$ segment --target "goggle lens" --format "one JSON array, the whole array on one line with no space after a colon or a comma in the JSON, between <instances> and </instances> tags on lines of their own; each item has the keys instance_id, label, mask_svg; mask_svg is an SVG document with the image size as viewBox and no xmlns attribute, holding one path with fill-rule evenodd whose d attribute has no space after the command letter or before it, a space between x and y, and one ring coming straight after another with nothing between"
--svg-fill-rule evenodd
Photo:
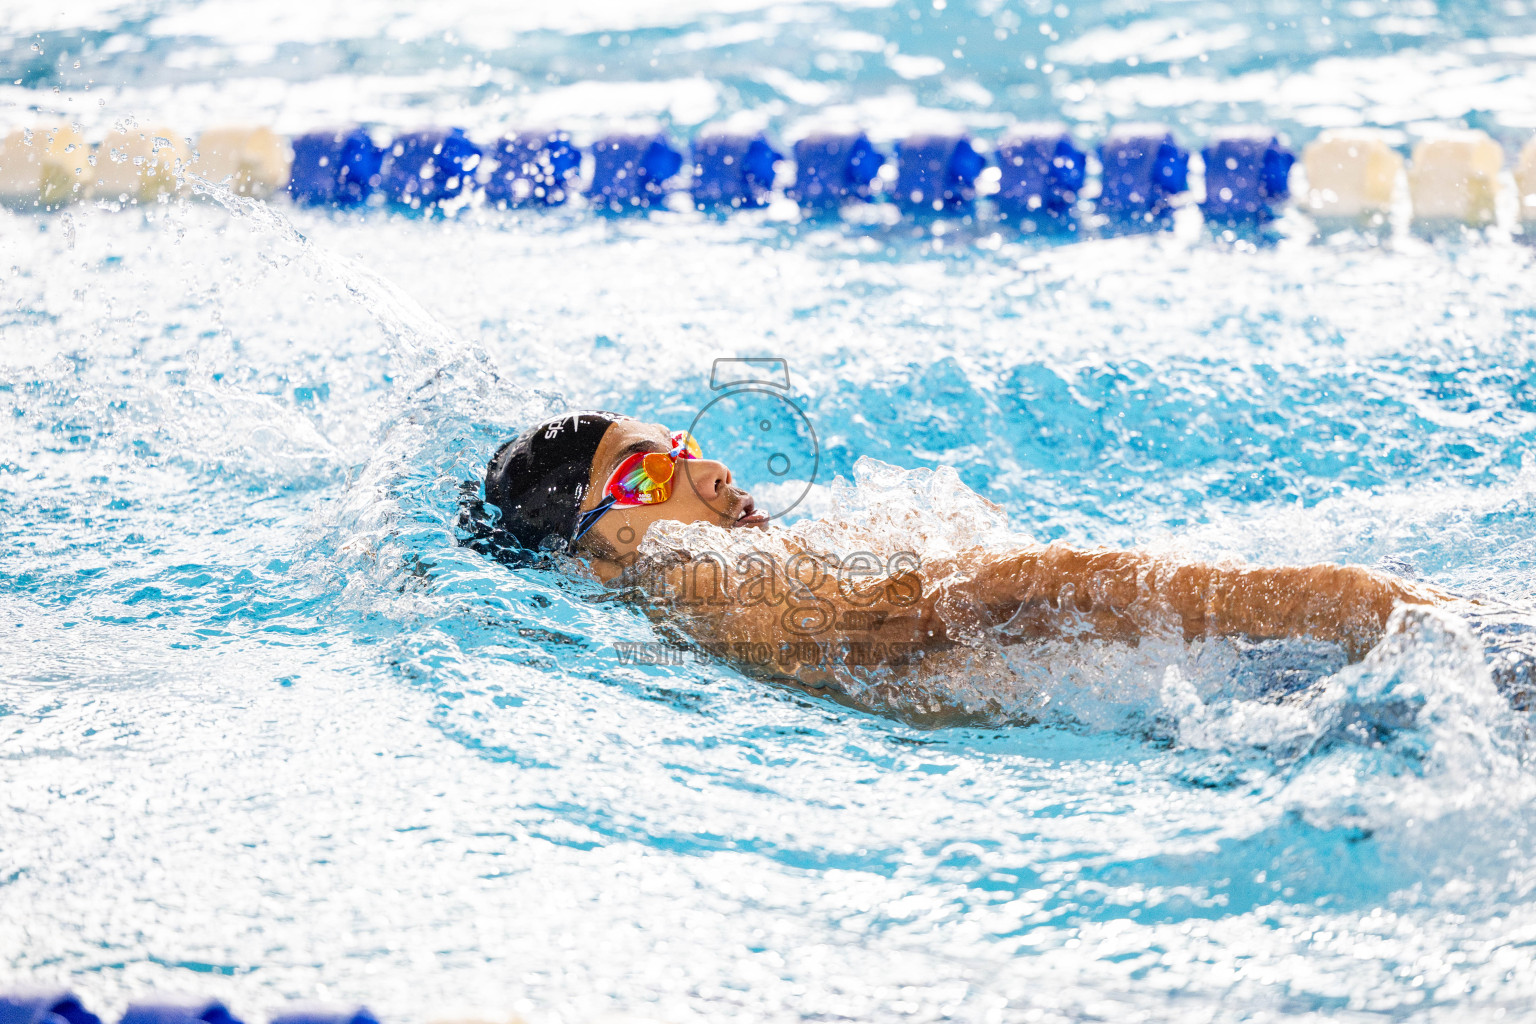
<instances>
[{"instance_id":1,"label":"goggle lens","mask_svg":"<svg viewBox=\"0 0 1536 1024\"><path fill-rule=\"evenodd\" d=\"M637 453L624 460L616 469L605 488L605 492L618 506L659 504L671 498L677 460L702 458L702 451L696 440L686 430L671 434L672 450L668 453Z\"/></svg>"},{"instance_id":2,"label":"goggle lens","mask_svg":"<svg viewBox=\"0 0 1536 1024\"><path fill-rule=\"evenodd\" d=\"M649 453L644 455L641 461L641 466L646 476L656 485L668 484L675 473L676 463L674 459L667 455L658 453Z\"/></svg>"},{"instance_id":3,"label":"goggle lens","mask_svg":"<svg viewBox=\"0 0 1536 1024\"><path fill-rule=\"evenodd\" d=\"M677 431L670 435L671 449L668 453L637 453L628 457L616 468L604 488L605 497L597 506L581 516L573 539L580 540L606 512L615 507L659 504L671 499L677 460L702 458L702 451L696 440L686 431Z\"/></svg>"}]
</instances>

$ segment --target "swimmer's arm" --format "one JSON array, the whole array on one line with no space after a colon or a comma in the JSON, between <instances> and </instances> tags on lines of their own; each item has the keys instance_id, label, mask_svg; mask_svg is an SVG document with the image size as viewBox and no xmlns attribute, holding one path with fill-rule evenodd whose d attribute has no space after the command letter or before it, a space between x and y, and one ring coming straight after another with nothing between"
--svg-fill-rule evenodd
<instances>
[{"instance_id":1,"label":"swimmer's arm","mask_svg":"<svg viewBox=\"0 0 1536 1024\"><path fill-rule=\"evenodd\" d=\"M1134 552L1077 549L1056 545L1019 551L972 555L970 567L979 599L1002 621L1047 623L1053 612L1074 609L1102 634L1130 640L1170 618L1180 626L1186 639L1217 635L1241 635L1256 639L1306 636L1342 644L1353 659L1361 658L1380 638L1395 604L1442 604L1450 598L1443 591L1390 578L1360 567L1325 564L1301 567L1253 568L1177 562ZM1043 614L1031 618L1031 608Z\"/></svg>"},{"instance_id":2,"label":"swimmer's arm","mask_svg":"<svg viewBox=\"0 0 1536 1024\"><path fill-rule=\"evenodd\" d=\"M1378 641L1396 604L1444 604L1451 596L1436 589L1393 579L1360 567L1326 564L1301 567L1254 568L1178 562L1135 552L1078 549L1053 545L1005 552L974 552L955 558L914 565L910 571L857 580L857 587L835 572L793 584L778 576L778 599L764 599L766 581L730 571L720 575L697 561L656 570L650 585L670 609L687 613L691 631L708 642L765 644L777 650L811 642L919 647L959 639L978 629L1007 624L1011 633L1039 639L1062 634L1062 612L1076 612L1074 631L1133 642L1149 632L1176 627L1186 640L1223 634L1265 639L1307 636L1340 644L1357 661Z\"/></svg>"},{"instance_id":3,"label":"swimmer's arm","mask_svg":"<svg viewBox=\"0 0 1536 1024\"><path fill-rule=\"evenodd\" d=\"M688 631L706 643L767 645L774 650L793 650L809 644L875 644L885 651L900 652L943 639L943 629L935 617L933 596L926 580L926 568L913 559L911 565L891 572L848 573L820 561L802 563L789 574L783 560L766 558L725 566L713 559L688 559L667 563L639 563L626 573L626 584L643 593L647 604L681 614Z\"/></svg>"}]
</instances>

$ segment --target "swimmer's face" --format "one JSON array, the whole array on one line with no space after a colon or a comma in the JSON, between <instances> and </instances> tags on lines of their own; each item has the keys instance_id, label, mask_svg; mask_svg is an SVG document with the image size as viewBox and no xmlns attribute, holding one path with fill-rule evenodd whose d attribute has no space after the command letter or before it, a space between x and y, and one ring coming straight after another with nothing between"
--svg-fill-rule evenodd
<instances>
[{"instance_id":1,"label":"swimmer's face","mask_svg":"<svg viewBox=\"0 0 1536 1024\"><path fill-rule=\"evenodd\" d=\"M671 497L660 504L610 509L590 530L617 560L634 553L649 526L658 521L671 520L686 523L708 523L727 528L762 527L768 518L757 512L751 495L734 484L729 469L719 461L704 458L678 460ZM619 419L605 433L594 456L587 493L582 505L583 513L597 505L603 499L603 488L620 462L637 452L668 452L671 446L670 433L665 427L635 419Z\"/></svg>"}]
</instances>

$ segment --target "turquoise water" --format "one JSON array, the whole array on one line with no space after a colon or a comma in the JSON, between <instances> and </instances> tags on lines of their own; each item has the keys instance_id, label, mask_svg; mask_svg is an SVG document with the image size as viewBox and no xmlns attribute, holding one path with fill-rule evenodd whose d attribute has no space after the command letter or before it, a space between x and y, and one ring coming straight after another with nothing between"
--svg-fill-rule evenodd
<instances>
[{"instance_id":1,"label":"turquoise water","mask_svg":"<svg viewBox=\"0 0 1536 1024\"><path fill-rule=\"evenodd\" d=\"M253 1017L289 998L353 999L404 1022L461 1010L573 1022L619 1013L672 1020L1529 1020L1536 993L1536 774L1530 718L1497 694L1480 635L1452 617L1422 618L1352 668L1324 648L1162 644L981 653L940 680L983 724L932 730L815 701L709 662L626 664L616 645L672 639L584 579L487 561L456 542L459 492L503 438L566 403L608 406L684 426L707 400L713 358L779 355L821 444L818 482L795 516L870 519L938 504L978 517L977 505L928 473L950 467L1025 536L1271 563L1334 560L1372 564L1516 604L1508 629L1529 628L1536 559L1533 252L1498 232L1466 238L1311 236L1294 214L1267 247L1220 241L1186 220L1173 233L1047 246L973 224L809 224L780 209L720 221L682 212L608 221L574 209L428 220L201 199L141 209L0 217L0 987L63 982L106 1011L153 990L208 992ZM253 117L290 133L349 116L399 128L446 118L473 130L556 119L583 133L652 117L678 131L734 117L788 136L826 114L859 118L882 139L946 118L985 135L1015 118L1169 118L1190 143L1216 122L1263 117L1302 144L1324 125L1376 122L1405 132L1464 118L1517 147L1536 123L1532 5L981 4L566 3L547 10L373 8L102 3L68 12L3 4L6 109L63 109L93 130L127 116L188 127ZM931 510L919 521L940 548L960 531ZM1275 675L1299 682L1301 699L1264 699Z\"/></svg>"}]
</instances>

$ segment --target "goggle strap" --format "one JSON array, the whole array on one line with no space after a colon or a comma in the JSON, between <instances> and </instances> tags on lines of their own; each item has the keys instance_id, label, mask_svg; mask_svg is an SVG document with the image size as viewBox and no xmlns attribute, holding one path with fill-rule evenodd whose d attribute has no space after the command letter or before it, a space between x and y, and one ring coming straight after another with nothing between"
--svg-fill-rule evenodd
<instances>
[{"instance_id":1,"label":"goggle strap","mask_svg":"<svg viewBox=\"0 0 1536 1024\"><path fill-rule=\"evenodd\" d=\"M577 531L572 542L577 542L588 532L605 513L613 507L617 499L610 495L605 497L597 506L582 515L578 523Z\"/></svg>"}]
</instances>

